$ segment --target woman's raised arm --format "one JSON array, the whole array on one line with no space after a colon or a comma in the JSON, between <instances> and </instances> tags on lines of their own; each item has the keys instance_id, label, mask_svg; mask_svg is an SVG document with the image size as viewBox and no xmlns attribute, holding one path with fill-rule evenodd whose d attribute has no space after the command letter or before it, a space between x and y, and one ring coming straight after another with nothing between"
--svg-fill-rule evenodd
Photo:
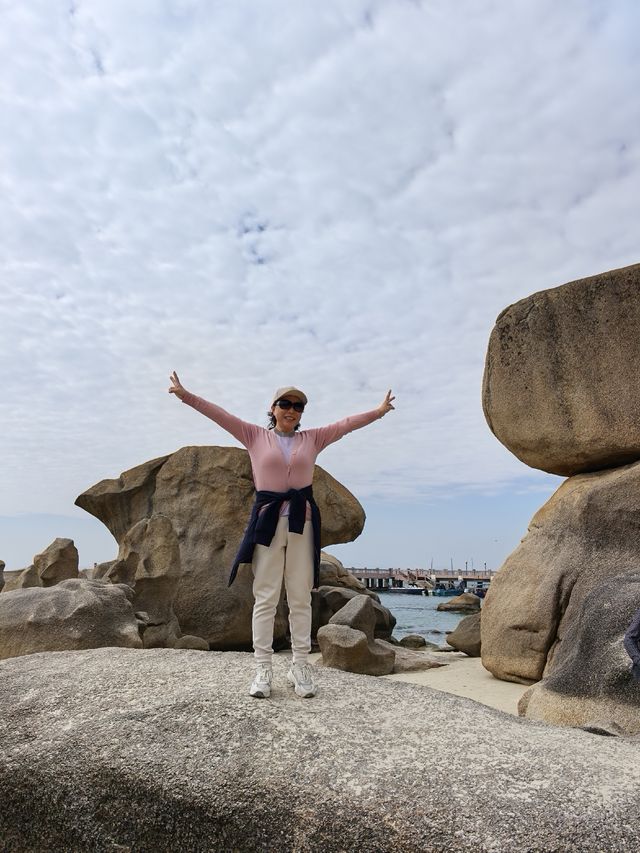
<instances>
[{"instance_id":1,"label":"woman's raised arm","mask_svg":"<svg viewBox=\"0 0 640 853\"><path fill-rule=\"evenodd\" d=\"M170 377L171 385L168 389L169 394L175 394L181 401L212 420L233 436L246 447L250 447L257 433L261 428L256 425L246 422L228 412L219 406L189 392L182 385L175 370Z\"/></svg>"},{"instance_id":2,"label":"woman's raised arm","mask_svg":"<svg viewBox=\"0 0 640 853\"><path fill-rule=\"evenodd\" d=\"M309 431L313 435L314 441L319 452L330 444L338 440L350 432L368 425L381 418L390 411L394 410L393 402L395 398L390 389L381 403L377 408L365 413L350 416L330 425Z\"/></svg>"}]
</instances>

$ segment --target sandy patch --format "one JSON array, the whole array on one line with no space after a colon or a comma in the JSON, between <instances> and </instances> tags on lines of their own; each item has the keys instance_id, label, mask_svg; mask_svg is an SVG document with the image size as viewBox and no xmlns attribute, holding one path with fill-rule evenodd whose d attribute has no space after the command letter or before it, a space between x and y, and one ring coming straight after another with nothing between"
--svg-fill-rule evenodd
<instances>
[{"instance_id":1,"label":"sandy patch","mask_svg":"<svg viewBox=\"0 0 640 853\"><path fill-rule=\"evenodd\" d=\"M487 706L513 714L517 716L517 706L520 698L529 686L499 680L494 677L483 667L480 658L471 658L459 652L433 652L432 656L448 665L419 672L401 673L383 677L390 679L427 686L448 693L469 698ZM321 654L315 653L310 656L311 664L321 660Z\"/></svg>"},{"instance_id":2,"label":"sandy patch","mask_svg":"<svg viewBox=\"0 0 640 853\"><path fill-rule=\"evenodd\" d=\"M434 657L438 658L447 663L447 666L414 673L404 673L385 676L390 679L425 685L441 691L469 698L486 705L512 714L517 715L517 703L529 686L499 680L493 677L482 665L480 658L471 658L461 653L434 653Z\"/></svg>"}]
</instances>

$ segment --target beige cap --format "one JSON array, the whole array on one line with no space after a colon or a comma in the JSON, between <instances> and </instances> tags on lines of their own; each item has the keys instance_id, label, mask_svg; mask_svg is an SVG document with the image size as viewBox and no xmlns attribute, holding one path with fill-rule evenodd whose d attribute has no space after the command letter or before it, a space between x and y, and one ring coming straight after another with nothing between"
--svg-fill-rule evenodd
<instances>
[{"instance_id":1,"label":"beige cap","mask_svg":"<svg viewBox=\"0 0 640 853\"><path fill-rule=\"evenodd\" d=\"M272 405L278 400L287 396L297 396L305 405L309 402L306 396L301 390L291 386L290 386L277 389L273 398Z\"/></svg>"}]
</instances>

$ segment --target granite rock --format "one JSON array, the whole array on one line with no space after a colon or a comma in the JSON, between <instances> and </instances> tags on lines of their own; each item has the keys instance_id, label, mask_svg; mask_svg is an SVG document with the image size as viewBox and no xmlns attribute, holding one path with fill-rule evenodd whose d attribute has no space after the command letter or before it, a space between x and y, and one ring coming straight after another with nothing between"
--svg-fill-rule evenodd
<instances>
[{"instance_id":1,"label":"granite rock","mask_svg":"<svg viewBox=\"0 0 640 853\"><path fill-rule=\"evenodd\" d=\"M181 576L181 564L177 537L170 519L158 513L136 523L124 536L120 546L117 559L108 565L103 577L114 584L125 583L133 589L133 605L135 611L144 611L147 617L147 623L143 635L143 643L146 648L159 647L173 647L181 632L172 606Z\"/></svg>"},{"instance_id":2,"label":"granite rock","mask_svg":"<svg viewBox=\"0 0 640 853\"><path fill-rule=\"evenodd\" d=\"M636 370L640 359L640 265L636 264L535 293L504 310L498 317L489 341L483 385L483 408L489 426L500 441L525 464L553 473L568 476L578 473L623 465L640 459L640 421L638 414Z\"/></svg>"},{"instance_id":3,"label":"granite rock","mask_svg":"<svg viewBox=\"0 0 640 853\"><path fill-rule=\"evenodd\" d=\"M481 599L473 593L463 592L462 594L448 599L437 606L438 611L450 612L469 613L479 612L481 605Z\"/></svg>"},{"instance_id":4,"label":"granite rock","mask_svg":"<svg viewBox=\"0 0 640 853\"><path fill-rule=\"evenodd\" d=\"M365 585L352 574L344 568L343 564L334 556L322 550L319 570L320 574L320 586L327 586L344 587L361 594L366 594L379 601L378 596L373 592L367 589Z\"/></svg>"},{"instance_id":5,"label":"granite rock","mask_svg":"<svg viewBox=\"0 0 640 853\"><path fill-rule=\"evenodd\" d=\"M330 618L329 624L333 624L346 625L356 630L363 632L369 641L373 642L376 622L376 613L373 602L368 596L358 594L351 599Z\"/></svg>"},{"instance_id":6,"label":"granite rock","mask_svg":"<svg viewBox=\"0 0 640 853\"><path fill-rule=\"evenodd\" d=\"M411 649L416 649L425 648L427 645L427 641L423 636L416 634L408 634L399 639L399 644L404 647Z\"/></svg>"},{"instance_id":7,"label":"granite rock","mask_svg":"<svg viewBox=\"0 0 640 853\"><path fill-rule=\"evenodd\" d=\"M383 645L375 640L369 640L363 631L352 628L345 624L331 623L319 629L317 637L324 666L355 673L377 676L387 675L393 671L395 659L395 649L389 644Z\"/></svg>"},{"instance_id":8,"label":"granite rock","mask_svg":"<svg viewBox=\"0 0 640 853\"><path fill-rule=\"evenodd\" d=\"M483 665L498 678L525 683L536 682L553 671L554 657L572 623L579 618L585 596L609 578L634 571L640 564L640 462L608 471L577 475L566 480L531 520L527 534L494 577L483 603L481 629Z\"/></svg>"},{"instance_id":9,"label":"granite rock","mask_svg":"<svg viewBox=\"0 0 640 853\"><path fill-rule=\"evenodd\" d=\"M134 850L140 853L201 853L205 851L292 851L326 853L356 850L372 853L486 853L570 851L631 851L640 847L640 739L604 737L520 719L468 700L419 686L327 669L318 672L319 693L313 700L298 700L284 681L288 660L275 656L272 700L257 702L246 694L255 667L250 654L166 650L101 649L28 656L0 662L0 835L5 853ZM452 719L457 730L473 733L461 749L451 749Z\"/></svg>"},{"instance_id":10,"label":"granite rock","mask_svg":"<svg viewBox=\"0 0 640 853\"><path fill-rule=\"evenodd\" d=\"M31 565L19 572L12 572L8 578L3 591L8 592L13 590L37 587L51 587L64 580L79 578L78 565L78 552L72 539L64 538L56 538L45 550L35 556Z\"/></svg>"},{"instance_id":11,"label":"granite rock","mask_svg":"<svg viewBox=\"0 0 640 853\"><path fill-rule=\"evenodd\" d=\"M528 717L557 724L588 727L613 725L621 732L632 735L640 734L640 682L631 674L631 661L623 645L624 634L636 611L640 609L640 572L617 576L606 581L585 596L558 649L550 675L525 693L519 704L519 713Z\"/></svg>"},{"instance_id":12,"label":"granite rock","mask_svg":"<svg viewBox=\"0 0 640 853\"><path fill-rule=\"evenodd\" d=\"M466 654L471 657L481 657L481 611L477 613L467 616L461 620L454 630L447 635L447 643L455 649Z\"/></svg>"},{"instance_id":13,"label":"granite rock","mask_svg":"<svg viewBox=\"0 0 640 853\"><path fill-rule=\"evenodd\" d=\"M143 647L131 601L133 594L128 586L83 579L70 579L49 587L37 587L14 590L0 596L0 659L51 651L88 649L106 646L137 648Z\"/></svg>"},{"instance_id":14,"label":"granite rock","mask_svg":"<svg viewBox=\"0 0 640 853\"><path fill-rule=\"evenodd\" d=\"M171 520L179 541L182 573L173 605L182 632L202 637L215 649L251 648L252 576L249 566L241 566L235 583L228 588L228 577L253 503L254 489L247 451L229 447L185 447L170 455L151 460L125 472L116 479L101 481L76 498L76 504L100 519L120 544L128 530L141 520L159 512ZM322 546L350 541L360 535L364 522L364 513L359 502L339 483L316 465L313 485L314 494L323 516ZM276 646L285 642L287 624L282 602L277 613L274 634Z\"/></svg>"},{"instance_id":15,"label":"granite rock","mask_svg":"<svg viewBox=\"0 0 640 853\"><path fill-rule=\"evenodd\" d=\"M355 590L342 587L321 586L312 591L312 640L316 640L318 629L329 623L331 617L354 598L362 594ZM372 601L376 617L374 637L389 640L396 624L396 620L390 610L380 603L378 596L374 594L367 595Z\"/></svg>"}]
</instances>

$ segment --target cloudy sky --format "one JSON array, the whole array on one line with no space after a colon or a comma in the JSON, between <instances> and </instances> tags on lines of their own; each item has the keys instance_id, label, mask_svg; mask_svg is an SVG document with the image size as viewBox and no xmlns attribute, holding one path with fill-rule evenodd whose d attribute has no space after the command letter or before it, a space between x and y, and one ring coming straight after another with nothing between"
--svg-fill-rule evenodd
<instances>
[{"instance_id":1,"label":"cloudy sky","mask_svg":"<svg viewBox=\"0 0 640 853\"><path fill-rule=\"evenodd\" d=\"M115 556L115 543L100 524L72 505L76 496L97 481L185 445L234 443L220 429L167 394L168 374L175 368L186 387L247 419L261 423L272 389L291 382L304 388L311 400L303 424L313 427L377 405L388 387L397 394L397 412L328 449L318 460L360 498L370 518L361 539L334 551L349 565L499 564L525 532L528 518L561 481L520 464L495 440L483 419L480 391L486 344L500 310L534 291L639 260L637 225L640 193L640 54L637 49L640 5L633 0L298 0L6 0L0 3L0 223L0 350L4 367L0 427L3 487L0 492L0 556L11 570L25 565L57 535L75 538L82 566Z\"/></svg>"}]
</instances>

